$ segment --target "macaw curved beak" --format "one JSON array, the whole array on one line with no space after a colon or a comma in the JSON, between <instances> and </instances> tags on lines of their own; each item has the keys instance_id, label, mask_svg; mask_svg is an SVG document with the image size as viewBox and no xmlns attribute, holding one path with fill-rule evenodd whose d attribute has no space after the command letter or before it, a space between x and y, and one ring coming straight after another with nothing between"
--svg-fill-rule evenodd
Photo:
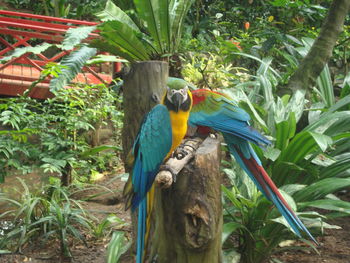
<instances>
[{"instance_id":1,"label":"macaw curved beak","mask_svg":"<svg viewBox=\"0 0 350 263\"><path fill-rule=\"evenodd\" d=\"M176 94L172 95L171 99L173 104L175 107L176 111L178 111L179 110L182 103L183 103L183 99L184 99L182 95L180 94L182 93L174 93Z\"/></svg>"}]
</instances>

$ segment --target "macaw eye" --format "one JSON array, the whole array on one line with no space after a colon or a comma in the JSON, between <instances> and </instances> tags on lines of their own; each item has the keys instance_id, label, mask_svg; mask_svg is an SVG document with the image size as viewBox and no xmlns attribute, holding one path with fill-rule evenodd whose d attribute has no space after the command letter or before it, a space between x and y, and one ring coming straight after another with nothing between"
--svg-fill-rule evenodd
<instances>
[{"instance_id":1,"label":"macaw eye","mask_svg":"<svg viewBox=\"0 0 350 263\"><path fill-rule=\"evenodd\" d=\"M185 95L183 94L185 94L185 90L183 89L181 89L181 94Z\"/></svg>"}]
</instances>

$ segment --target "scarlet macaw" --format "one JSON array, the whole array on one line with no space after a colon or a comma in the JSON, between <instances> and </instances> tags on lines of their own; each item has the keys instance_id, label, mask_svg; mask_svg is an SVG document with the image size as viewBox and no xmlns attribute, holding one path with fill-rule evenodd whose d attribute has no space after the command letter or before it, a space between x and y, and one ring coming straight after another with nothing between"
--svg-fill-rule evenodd
<instances>
[{"instance_id":1,"label":"scarlet macaw","mask_svg":"<svg viewBox=\"0 0 350 263\"><path fill-rule=\"evenodd\" d=\"M273 202L277 208L287 221L296 234L300 237L300 230L304 232L317 244L317 242L294 212L290 207L281 194L262 166L261 162L250 144L253 143L259 146L265 146L270 144L270 141L263 136L256 130L250 126L249 122L250 118L249 114L242 109L227 95L209 90L204 89L192 90L193 105L189 119L189 125L199 127L203 130L209 128L222 133L224 139L228 146L230 152L235 158L238 163L249 176L260 191L264 194L266 198ZM174 81L170 77L169 82Z\"/></svg>"},{"instance_id":2,"label":"scarlet macaw","mask_svg":"<svg viewBox=\"0 0 350 263\"><path fill-rule=\"evenodd\" d=\"M133 161L132 171L126 184L123 193L126 198L126 208L127 210L130 206L133 212L138 207L137 253L136 258L136 263L141 263L143 259L144 246L147 239L147 233L149 229L149 223L147 216L149 215L153 200L153 192L151 189L153 182L163 161L170 157L173 151L179 146L187 131L187 125L190 112L192 105L192 97L186 82L179 81L169 83L161 104L156 105L146 116L140 128L132 149Z\"/></svg>"}]
</instances>

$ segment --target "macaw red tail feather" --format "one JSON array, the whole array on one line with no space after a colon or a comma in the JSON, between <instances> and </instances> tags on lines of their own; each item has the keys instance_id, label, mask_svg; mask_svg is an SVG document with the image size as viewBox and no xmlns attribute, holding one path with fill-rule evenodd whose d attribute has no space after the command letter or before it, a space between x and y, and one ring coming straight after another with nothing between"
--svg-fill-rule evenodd
<instances>
[{"instance_id":1,"label":"macaw red tail feather","mask_svg":"<svg viewBox=\"0 0 350 263\"><path fill-rule=\"evenodd\" d=\"M287 221L295 233L300 237L301 235L300 231L305 232L317 245L317 242L304 225L285 200L279 191L274 183L268 175L262 166L260 161L253 149L249 144L249 142L236 137L234 137L228 134L224 134L225 141L227 142L230 151L240 165L253 181L261 192L274 204Z\"/></svg>"}]
</instances>

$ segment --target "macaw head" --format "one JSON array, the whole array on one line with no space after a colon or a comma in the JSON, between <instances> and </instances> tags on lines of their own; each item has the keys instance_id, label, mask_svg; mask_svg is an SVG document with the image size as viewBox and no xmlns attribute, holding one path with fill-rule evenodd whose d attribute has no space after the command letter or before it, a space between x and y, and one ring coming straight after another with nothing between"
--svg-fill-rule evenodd
<instances>
[{"instance_id":1,"label":"macaw head","mask_svg":"<svg viewBox=\"0 0 350 263\"><path fill-rule=\"evenodd\" d=\"M189 83L182 79L174 78L168 78L167 85L167 90L165 95L164 98L163 104L167 106L168 109L177 112L180 110L184 111L188 111L191 109L192 103L192 97L191 93L189 89Z\"/></svg>"}]
</instances>

